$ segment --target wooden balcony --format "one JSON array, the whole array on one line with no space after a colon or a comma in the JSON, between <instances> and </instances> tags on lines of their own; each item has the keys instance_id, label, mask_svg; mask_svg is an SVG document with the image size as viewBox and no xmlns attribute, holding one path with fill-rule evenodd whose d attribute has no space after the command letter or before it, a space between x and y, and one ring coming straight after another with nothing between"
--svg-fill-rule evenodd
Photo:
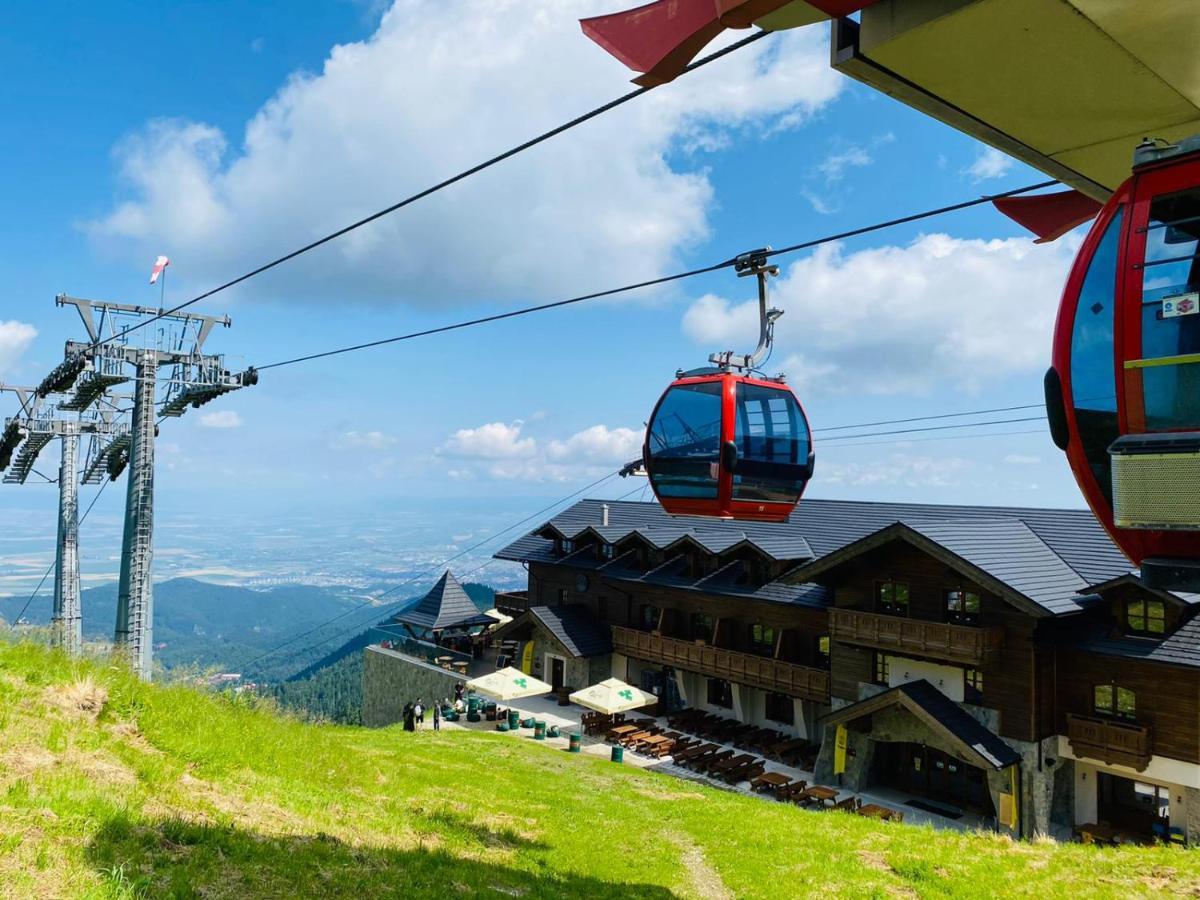
<instances>
[{"instance_id":1,"label":"wooden balcony","mask_svg":"<svg viewBox=\"0 0 1200 900\"><path fill-rule=\"evenodd\" d=\"M529 606L528 591L519 591L501 592L497 591L495 595L494 602L495 608L500 612L512 616L516 616L528 610Z\"/></svg>"},{"instance_id":2,"label":"wooden balcony","mask_svg":"<svg viewBox=\"0 0 1200 900\"><path fill-rule=\"evenodd\" d=\"M1079 757L1097 759L1107 763L1125 766L1142 772L1150 764L1153 748L1152 735L1149 727L1134 723L1067 713L1068 741L1074 753Z\"/></svg>"},{"instance_id":3,"label":"wooden balcony","mask_svg":"<svg viewBox=\"0 0 1200 900\"><path fill-rule=\"evenodd\" d=\"M825 703L829 702L829 673L824 670L751 654L722 649L690 641L672 638L621 626L612 626L614 651L640 660L669 665L680 669L793 696Z\"/></svg>"},{"instance_id":4,"label":"wooden balcony","mask_svg":"<svg viewBox=\"0 0 1200 900\"><path fill-rule=\"evenodd\" d=\"M907 653L960 663L977 665L996 656L1004 646L1004 629L999 627L980 627L932 622L874 613L835 608L830 610L830 635L841 641L899 653Z\"/></svg>"}]
</instances>

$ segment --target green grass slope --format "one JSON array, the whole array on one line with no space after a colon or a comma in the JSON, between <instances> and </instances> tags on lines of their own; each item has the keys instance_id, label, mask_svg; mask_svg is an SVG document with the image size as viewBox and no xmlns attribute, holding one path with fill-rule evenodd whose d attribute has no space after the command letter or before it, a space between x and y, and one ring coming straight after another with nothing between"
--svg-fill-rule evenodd
<instances>
[{"instance_id":1,"label":"green grass slope","mask_svg":"<svg viewBox=\"0 0 1200 900\"><path fill-rule=\"evenodd\" d=\"M583 897L1014 896L1113 897L1190 893L1200 890L1200 857L1174 848L1100 849L1078 845L1019 844L993 836L957 834L878 823L839 813L812 813L558 751L508 735L454 731L416 733L306 724L268 709L179 686L146 686L104 661L74 662L32 644L0 643L0 897Z\"/></svg>"}]
</instances>

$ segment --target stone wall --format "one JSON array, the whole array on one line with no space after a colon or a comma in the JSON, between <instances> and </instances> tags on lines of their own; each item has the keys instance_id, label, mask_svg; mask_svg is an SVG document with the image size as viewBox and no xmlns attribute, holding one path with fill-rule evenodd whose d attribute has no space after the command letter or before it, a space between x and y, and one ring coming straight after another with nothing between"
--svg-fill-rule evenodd
<instances>
[{"instance_id":1,"label":"stone wall","mask_svg":"<svg viewBox=\"0 0 1200 900\"><path fill-rule=\"evenodd\" d=\"M362 724L369 727L380 727L401 722L403 706L421 697L427 707L437 700L453 698L455 685L463 680L454 673L396 651L370 645L364 651Z\"/></svg>"}]
</instances>

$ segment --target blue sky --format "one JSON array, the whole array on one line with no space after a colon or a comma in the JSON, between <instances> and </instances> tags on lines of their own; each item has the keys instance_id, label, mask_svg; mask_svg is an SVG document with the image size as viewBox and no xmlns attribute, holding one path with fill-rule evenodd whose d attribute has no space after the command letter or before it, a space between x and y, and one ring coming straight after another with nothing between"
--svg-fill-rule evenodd
<instances>
[{"instance_id":1,"label":"blue sky","mask_svg":"<svg viewBox=\"0 0 1200 900\"><path fill-rule=\"evenodd\" d=\"M574 19L611 8L599 0L452 0L436 5L400 1L395 7L349 2L105 4L103 14L85 4L9 4L0 41L0 73L9 89L0 128L0 193L5 199L0 298L0 379L36 382L80 331L72 314L52 306L55 293L156 304L146 276L157 252L172 256L166 300L177 302L628 89L629 73L581 36ZM721 259L762 244L786 244L1041 179L1040 175L828 70L825 26L774 36L330 247L206 302L203 309L232 315L234 326L209 341L239 368L614 285ZM160 509L286 511L303 508L348 514L386 507L482 504L524 513L612 469L638 445L641 424L676 367L701 364L710 350L751 343L750 283L723 272L666 289L265 373L260 385L163 425L159 446ZM1039 402L1051 326L1073 239L1040 248L988 207L786 258L776 297L786 311L772 365L787 367L816 428ZM815 497L1081 506L1065 463L1038 422L956 433L819 444ZM4 488L2 508L54 508L53 487ZM122 491L108 490L99 511L118 515ZM982 439L980 431L1034 431Z\"/></svg>"}]
</instances>

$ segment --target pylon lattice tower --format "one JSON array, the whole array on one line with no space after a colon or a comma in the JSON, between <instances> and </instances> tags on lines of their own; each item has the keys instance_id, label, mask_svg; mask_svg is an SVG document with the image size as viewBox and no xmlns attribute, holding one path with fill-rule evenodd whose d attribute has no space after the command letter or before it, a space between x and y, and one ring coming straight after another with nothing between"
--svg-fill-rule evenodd
<instances>
[{"instance_id":1,"label":"pylon lattice tower","mask_svg":"<svg viewBox=\"0 0 1200 900\"><path fill-rule=\"evenodd\" d=\"M78 456L80 435L89 434L93 443L107 441L113 434L129 430L119 420L115 409L100 395L92 399L97 408L80 410L69 401L50 403L34 388L0 385L0 390L16 393L23 409L18 415L7 419L0 443L0 470L9 469L2 480L7 484L24 484L34 469L38 455L56 437L61 443L61 454L58 479L59 495L52 628L53 641L75 654L82 650L82 624L78 543Z\"/></svg>"},{"instance_id":2,"label":"pylon lattice tower","mask_svg":"<svg viewBox=\"0 0 1200 900\"><path fill-rule=\"evenodd\" d=\"M80 645L77 491L78 437L86 432L92 435L82 479L83 483L99 483L106 475L113 481L127 468L128 476L114 642L144 680L152 677L153 605L152 579L154 499L154 445L160 420L179 416L229 392L257 383L258 375L253 368L235 374L226 369L223 355L203 353L204 343L216 325L230 326L229 318L58 295L56 305L76 307L88 336L87 342L67 341L63 361L33 390L20 390L22 414L6 421L0 440L0 470L6 468L16 451L16 459L5 481L24 483L40 450L56 435L64 438L60 471L60 520L56 555L55 614L64 645L76 651ZM134 382L132 415L127 425L106 396L117 385L128 381L131 368ZM46 396L71 393L56 409L81 413L75 420L59 419L39 411ZM165 325L140 332L146 343L135 347L128 334L151 319ZM159 367L171 366L161 403L158 399Z\"/></svg>"}]
</instances>

